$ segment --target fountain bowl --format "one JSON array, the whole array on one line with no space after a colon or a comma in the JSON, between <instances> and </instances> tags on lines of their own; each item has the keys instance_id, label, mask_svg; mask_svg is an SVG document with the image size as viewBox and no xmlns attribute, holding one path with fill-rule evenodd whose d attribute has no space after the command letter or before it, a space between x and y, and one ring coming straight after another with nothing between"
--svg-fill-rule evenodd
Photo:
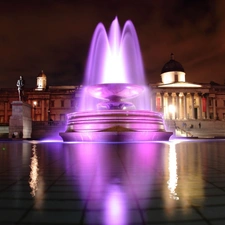
<instances>
[{"instance_id":1,"label":"fountain bowl","mask_svg":"<svg viewBox=\"0 0 225 225\"><path fill-rule=\"evenodd\" d=\"M98 84L90 86L87 87L87 90L90 94L92 96L99 99L106 100L114 101L118 101L126 99L131 99L137 97L142 91L143 93L144 88L143 86L126 83L101 83L103 84Z\"/></svg>"},{"instance_id":2,"label":"fountain bowl","mask_svg":"<svg viewBox=\"0 0 225 225\"><path fill-rule=\"evenodd\" d=\"M164 128L163 118L159 113L153 112L146 110L95 110L97 111L75 112L71 113L67 115L67 128L66 132L60 134L63 140L67 142L75 141L98 142L111 142L109 141L118 142L127 142L150 141L168 141L173 132L166 132Z\"/></svg>"}]
</instances>

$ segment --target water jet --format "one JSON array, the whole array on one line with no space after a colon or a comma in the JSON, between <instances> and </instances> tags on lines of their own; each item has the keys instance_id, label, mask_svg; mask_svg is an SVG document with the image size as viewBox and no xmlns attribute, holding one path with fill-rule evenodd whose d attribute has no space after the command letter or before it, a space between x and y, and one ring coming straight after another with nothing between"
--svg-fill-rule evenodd
<instances>
[{"instance_id":1,"label":"water jet","mask_svg":"<svg viewBox=\"0 0 225 225\"><path fill-rule=\"evenodd\" d=\"M89 53L81 96L79 104L78 111L71 113L67 115L67 130L60 135L64 141L85 141L104 142L115 141L124 142L168 140L173 132L166 132L163 121L163 116L156 112L150 110L149 90L146 84L144 71L139 44L135 29L131 21L127 21L124 26L122 33L117 18L112 22L108 35L102 23L99 23L95 30L92 40Z\"/></svg>"}]
</instances>

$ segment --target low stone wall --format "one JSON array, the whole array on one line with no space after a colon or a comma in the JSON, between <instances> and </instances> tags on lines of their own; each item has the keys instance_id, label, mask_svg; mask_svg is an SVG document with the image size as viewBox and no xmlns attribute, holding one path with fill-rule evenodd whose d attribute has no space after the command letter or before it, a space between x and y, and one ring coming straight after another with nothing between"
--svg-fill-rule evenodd
<instances>
[{"instance_id":1,"label":"low stone wall","mask_svg":"<svg viewBox=\"0 0 225 225\"><path fill-rule=\"evenodd\" d=\"M59 135L60 132L65 132L66 128L66 122L62 121L43 121L37 122L39 121L33 121L32 126L32 130L31 139L38 140L50 139L57 140L62 140L62 139Z\"/></svg>"},{"instance_id":2,"label":"low stone wall","mask_svg":"<svg viewBox=\"0 0 225 225\"><path fill-rule=\"evenodd\" d=\"M5 138L3 139L8 138L9 132L9 125L7 124L5 125L0 125L0 138Z\"/></svg>"},{"instance_id":3,"label":"low stone wall","mask_svg":"<svg viewBox=\"0 0 225 225\"><path fill-rule=\"evenodd\" d=\"M59 135L60 132L65 132L66 128L66 123L64 122L58 121L52 122L44 121L38 122L40 121L34 121L36 122L32 122L32 129L31 138L28 139L31 139L36 140L51 139L58 140L62 140L62 139ZM12 138L9 138L9 125L7 124L3 124L5 125L0 125L0 139L8 139L10 140ZM19 138L19 136L17 137L15 137L15 139Z\"/></svg>"}]
</instances>

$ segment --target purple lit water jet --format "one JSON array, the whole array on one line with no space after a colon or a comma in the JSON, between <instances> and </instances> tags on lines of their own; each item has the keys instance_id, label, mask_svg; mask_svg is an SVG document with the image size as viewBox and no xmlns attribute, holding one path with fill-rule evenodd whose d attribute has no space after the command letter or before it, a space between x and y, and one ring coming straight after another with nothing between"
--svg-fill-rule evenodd
<instances>
[{"instance_id":1,"label":"purple lit water jet","mask_svg":"<svg viewBox=\"0 0 225 225\"><path fill-rule=\"evenodd\" d=\"M92 40L88 57L83 88L78 108L78 112L68 114L67 129L65 133L59 133L64 141L141 141L168 140L172 133L165 131L163 122L162 115L155 112L150 111L149 89L146 84L141 54L137 35L133 24L130 20L126 22L122 31L121 31L117 17L111 24L108 35L102 23L99 23L95 30Z\"/></svg>"},{"instance_id":2,"label":"purple lit water jet","mask_svg":"<svg viewBox=\"0 0 225 225\"><path fill-rule=\"evenodd\" d=\"M84 83L84 88L78 110L79 111L96 110L96 105L98 101L94 98L91 98L89 93L85 88L98 84L135 84L143 87L143 93L139 93L139 97L135 102L136 109L145 109L150 110L149 96L149 91L146 85L145 77L140 48L136 32L133 24L131 21L127 21L124 26L122 32L117 18L115 18L110 27L108 35L102 23L98 24L93 35L86 68Z\"/></svg>"},{"instance_id":3,"label":"purple lit water jet","mask_svg":"<svg viewBox=\"0 0 225 225\"><path fill-rule=\"evenodd\" d=\"M142 85L145 85L145 80L144 71L140 49L138 39L136 34L135 29L131 21L127 21L124 26L122 33L117 18L115 18L111 25L108 36L104 27L101 22L97 27L94 33L91 44L86 70L84 85L87 86L103 83L130 83Z\"/></svg>"}]
</instances>

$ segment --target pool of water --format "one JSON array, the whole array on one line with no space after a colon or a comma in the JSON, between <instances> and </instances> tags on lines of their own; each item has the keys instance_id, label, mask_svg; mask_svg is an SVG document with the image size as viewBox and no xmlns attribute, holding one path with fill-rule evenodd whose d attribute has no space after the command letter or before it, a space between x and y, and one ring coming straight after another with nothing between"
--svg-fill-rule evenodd
<instances>
[{"instance_id":1,"label":"pool of water","mask_svg":"<svg viewBox=\"0 0 225 225\"><path fill-rule=\"evenodd\" d=\"M0 142L0 224L53 224L126 225L134 224L143 225L151 224L184 225L221 225L225 223L225 141L219 140L194 141L138 143L82 143L42 142L26 141Z\"/></svg>"}]
</instances>

